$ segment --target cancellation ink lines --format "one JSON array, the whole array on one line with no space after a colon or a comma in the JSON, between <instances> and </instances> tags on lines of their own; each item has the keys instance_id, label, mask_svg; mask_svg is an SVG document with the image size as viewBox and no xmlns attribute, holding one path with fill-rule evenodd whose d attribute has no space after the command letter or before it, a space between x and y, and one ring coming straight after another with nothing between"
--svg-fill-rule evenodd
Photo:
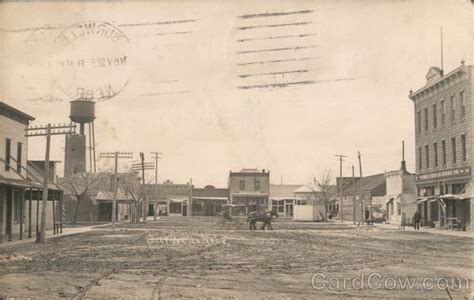
<instances>
[{"instance_id":1,"label":"cancellation ink lines","mask_svg":"<svg viewBox=\"0 0 474 300\"><path fill-rule=\"evenodd\" d=\"M130 36L142 37L151 36L181 35L189 34L193 32L189 26L193 24L199 20L195 19L178 19L176 20L154 21L141 22L137 23L127 23L115 24L115 21L110 24L114 26L127 28L132 31L134 30L147 31L157 29L159 29L163 31L148 33L130 34ZM47 24L38 26L17 28L0 28L0 32L17 33L25 32L40 31L63 30L68 28L68 26L54 26ZM177 26L181 27L186 26L184 30L166 30L166 27L172 27Z\"/></svg>"},{"instance_id":2,"label":"cancellation ink lines","mask_svg":"<svg viewBox=\"0 0 474 300\"><path fill-rule=\"evenodd\" d=\"M182 81L175 79L171 79L173 80L159 80L151 82L154 91L155 90L159 90L159 92L151 91L151 92L139 94L139 96L146 97L161 96L172 95L187 94L191 93L191 91L183 87L182 82Z\"/></svg>"},{"instance_id":3,"label":"cancellation ink lines","mask_svg":"<svg viewBox=\"0 0 474 300\"><path fill-rule=\"evenodd\" d=\"M236 24L234 28L235 37L233 42L234 50L234 64L237 76L246 83L237 87L241 89L265 89L284 88L292 86L305 85L314 83L310 74L314 69L314 61L319 58L314 52L318 46L315 40L318 34L311 25L314 10L267 12L241 15L236 17Z\"/></svg>"}]
</instances>

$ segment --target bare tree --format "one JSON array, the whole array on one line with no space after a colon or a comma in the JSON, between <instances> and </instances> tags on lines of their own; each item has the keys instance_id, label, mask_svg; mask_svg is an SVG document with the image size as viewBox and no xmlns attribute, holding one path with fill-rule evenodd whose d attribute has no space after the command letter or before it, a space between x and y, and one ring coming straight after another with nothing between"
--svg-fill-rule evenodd
<instances>
[{"instance_id":1,"label":"bare tree","mask_svg":"<svg viewBox=\"0 0 474 300\"><path fill-rule=\"evenodd\" d=\"M69 190L72 196L75 201L74 209L72 218L72 222L74 225L77 221L77 217L80 205L85 200L89 200L90 195L89 194L91 190L105 183L109 176L105 173L88 173L84 172L71 177L61 179L61 184Z\"/></svg>"},{"instance_id":2,"label":"bare tree","mask_svg":"<svg viewBox=\"0 0 474 300\"><path fill-rule=\"evenodd\" d=\"M313 176L312 181L312 189L315 199L321 201L325 208L324 211L324 216L326 222L328 219L328 207L336 195L335 185L332 185L333 180L333 176L331 171L325 168L318 177Z\"/></svg>"},{"instance_id":3,"label":"bare tree","mask_svg":"<svg viewBox=\"0 0 474 300\"><path fill-rule=\"evenodd\" d=\"M133 205L130 218L131 218L131 222L140 223L140 211L144 212L142 207L141 209L142 200L146 197L146 190L139 177L137 177L135 173L131 172L129 176L121 176L120 181L120 185L124 190L127 195L130 196L133 201Z\"/></svg>"}]
</instances>

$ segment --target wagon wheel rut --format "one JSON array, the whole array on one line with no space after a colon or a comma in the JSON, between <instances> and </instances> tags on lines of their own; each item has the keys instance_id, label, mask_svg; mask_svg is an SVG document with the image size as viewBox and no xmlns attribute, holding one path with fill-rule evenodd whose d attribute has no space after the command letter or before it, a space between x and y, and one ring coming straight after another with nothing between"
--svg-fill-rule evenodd
<instances>
[{"instance_id":1,"label":"wagon wheel rut","mask_svg":"<svg viewBox=\"0 0 474 300\"><path fill-rule=\"evenodd\" d=\"M74 295L70 298L75 300L78 299L83 299L83 297L85 297L87 292L93 288L93 287L98 285L100 281L101 281L110 277L115 271L116 270L112 270L103 274L103 275L90 281L89 282L85 287L79 287L79 291Z\"/></svg>"}]
</instances>

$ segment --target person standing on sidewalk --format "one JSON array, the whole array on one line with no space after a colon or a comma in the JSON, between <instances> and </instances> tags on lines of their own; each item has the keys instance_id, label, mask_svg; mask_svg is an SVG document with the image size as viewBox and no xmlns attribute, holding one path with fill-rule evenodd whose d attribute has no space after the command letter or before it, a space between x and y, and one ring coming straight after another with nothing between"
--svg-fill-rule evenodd
<instances>
[{"instance_id":1,"label":"person standing on sidewalk","mask_svg":"<svg viewBox=\"0 0 474 300\"><path fill-rule=\"evenodd\" d=\"M417 209L414 215L414 219L413 217L414 223L414 228L415 230L419 230L420 228L420 222L421 218L420 214Z\"/></svg>"},{"instance_id":2,"label":"person standing on sidewalk","mask_svg":"<svg viewBox=\"0 0 474 300\"><path fill-rule=\"evenodd\" d=\"M404 213L402 213L401 220L400 228L401 230L405 230L406 222L406 214Z\"/></svg>"}]
</instances>

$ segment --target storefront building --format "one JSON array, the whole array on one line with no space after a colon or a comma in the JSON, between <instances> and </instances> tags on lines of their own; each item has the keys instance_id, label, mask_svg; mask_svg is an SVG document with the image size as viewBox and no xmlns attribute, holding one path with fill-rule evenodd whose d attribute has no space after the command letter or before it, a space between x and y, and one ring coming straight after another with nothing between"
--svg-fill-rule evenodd
<instances>
[{"instance_id":1,"label":"storefront building","mask_svg":"<svg viewBox=\"0 0 474 300\"><path fill-rule=\"evenodd\" d=\"M422 220L422 225L433 226L456 227L462 229L472 229L472 174L473 146L472 126L473 112L472 107L473 97L472 90L474 85L473 72L473 66L468 66L462 61L460 66L447 74L437 67L430 68L426 77L426 85L416 91L410 91L409 98L414 102L415 118L416 156L418 207Z\"/></svg>"},{"instance_id":2,"label":"storefront building","mask_svg":"<svg viewBox=\"0 0 474 300\"><path fill-rule=\"evenodd\" d=\"M269 204L270 184L270 172L263 170L261 172L257 169L243 169L238 172L230 172L228 183L230 202L231 204L235 205L232 211L233 214L241 214L246 215L251 212L256 211L266 211L271 209L271 205Z\"/></svg>"}]
</instances>

